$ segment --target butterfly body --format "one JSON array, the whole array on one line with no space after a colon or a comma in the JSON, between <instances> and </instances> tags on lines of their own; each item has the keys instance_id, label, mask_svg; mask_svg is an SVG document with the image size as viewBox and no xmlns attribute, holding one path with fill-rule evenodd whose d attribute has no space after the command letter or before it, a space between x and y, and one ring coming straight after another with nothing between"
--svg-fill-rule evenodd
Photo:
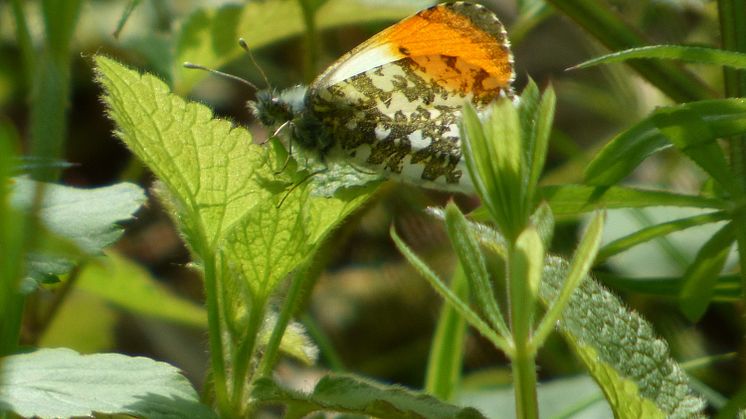
<instances>
[{"instance_id":1,"label":"butterfly body","mask_svg":"<svg viewBox=\"0 0 746 419\"><path fill-rule=\"evenodd\" d=\"M328 159L342 159L364 170L382 173L390 177L436 189L470 191L471 187L462 157L458 124L463 106L468 102L480 109L500 97L514 97L510 84L513 78L512 61L504 29L493 13L475 4L459 2L434 6L420 12L381 32L345 55L323 73L306 89L298 87L278 94L260 93L253 105L254 112L265 125L274 126L288 122L292 125L292 140L303 148L316 150Z\"/></svg>"}]
</instances>

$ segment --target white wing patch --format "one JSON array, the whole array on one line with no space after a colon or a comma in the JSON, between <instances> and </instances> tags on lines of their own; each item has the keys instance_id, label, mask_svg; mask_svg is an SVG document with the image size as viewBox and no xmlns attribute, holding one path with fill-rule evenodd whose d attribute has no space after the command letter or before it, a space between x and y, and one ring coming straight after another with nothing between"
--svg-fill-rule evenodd
<instances>
[{"instance_id":1,"label":"white wing patch","mask_svg":"<svg viewBox=\"0 0 746 419\"><path fill-rule=\"evenodd\" d=\"M376 45L376 46L359 51L354 50L346 54L317 78L313 83L314 88L322 88L334 85L345 80L379 66L396 61L404 57L404 55L394 53L390 45L386 44Z\"/></svg>"}]
</instances>

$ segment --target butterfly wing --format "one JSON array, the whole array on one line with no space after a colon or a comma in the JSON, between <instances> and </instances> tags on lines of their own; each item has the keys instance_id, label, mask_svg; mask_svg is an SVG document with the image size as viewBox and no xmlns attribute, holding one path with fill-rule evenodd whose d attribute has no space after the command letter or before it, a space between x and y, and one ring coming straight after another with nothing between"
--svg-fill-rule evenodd
<instances>
[{"instance_id":1,"label":"butterfly wing","mask_svg":"<svg viewBox=\"0 0 746 419\"><path fill-rule=\"evenodd\" d=\"M433 56L459 57L470 65L483 71L490 79L486 87L496 86L508 90L514 77L513 62L505 29L493 12L480 5L466 2L458 2L449 4L440 4L421 11L378 33L343 56L316 79L312 85L326 87L343 81L376 67L407 58Z\"/></svg>"},{"instance_id":2,"label":"butterfly wing","mask_svg":"<svg viewBox=\"0 0 746 419\"><path fill-rule=\"evenodd\" d=\"M310 87L307 102L311 118L318 121L334 150L345 158L373 170L381 169L403 180L441 189L467 190L461 151L458 125L461 109L466 101L481 107L502 95L513 96L510 84L513 78L512 60L503 27L492 12L480 6L468 3L455 3L436 6L422 11L383 31L350 52L320 76Z\"/></svg>"}]
</instances>

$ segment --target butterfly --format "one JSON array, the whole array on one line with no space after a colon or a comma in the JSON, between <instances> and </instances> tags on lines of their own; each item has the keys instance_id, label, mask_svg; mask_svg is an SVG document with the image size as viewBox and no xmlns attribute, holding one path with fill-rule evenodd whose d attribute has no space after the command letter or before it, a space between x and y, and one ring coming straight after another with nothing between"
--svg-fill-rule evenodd
<instances>
[{"instance_id":1,"label":"butterfly","mask_svg":"<svg viewBox=\"0 0 746 419\"><path fill-rule=\"evenodd\" d=\"M258 92L256 100L248 104L255 116L266 126L274 128L291 125L290 141L307 150L314 150L328 160L341 159L360 169L421 186L448 191L472 192L473 188L465 167L458 124L464 104L470 102L479 111L500 97L515 98L511 85L514 78L513 60L505 30L496 15L483 6L467 2L437 5L421 11L378 33L340 58L306 87L297 87L279 92L270 89Z\"/></svg>"}]
</instances>

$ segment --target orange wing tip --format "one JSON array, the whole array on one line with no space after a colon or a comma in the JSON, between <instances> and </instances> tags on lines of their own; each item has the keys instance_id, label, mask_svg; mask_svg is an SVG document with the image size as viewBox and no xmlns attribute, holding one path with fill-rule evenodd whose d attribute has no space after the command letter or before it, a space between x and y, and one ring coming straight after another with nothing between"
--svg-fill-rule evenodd
<instances>
[{"instance_id":1,"label":"orange wing tip","mask_svg":"<svg viewBox=\"0 0 746 419\"><path fill-rule=\"evenodd\" d=\"M448 57L455 57L483 70L494 80L488 83L484 88L493 88L494 83L503 88L508 88L514 78L513 59L506 31L496 15L483 6L465 2L459 2L448 4L441 4L424 10L384 31L382 41L389 44L389 54L412 58L417 57L442 55Z\"/></svg>"}]
</instances>

